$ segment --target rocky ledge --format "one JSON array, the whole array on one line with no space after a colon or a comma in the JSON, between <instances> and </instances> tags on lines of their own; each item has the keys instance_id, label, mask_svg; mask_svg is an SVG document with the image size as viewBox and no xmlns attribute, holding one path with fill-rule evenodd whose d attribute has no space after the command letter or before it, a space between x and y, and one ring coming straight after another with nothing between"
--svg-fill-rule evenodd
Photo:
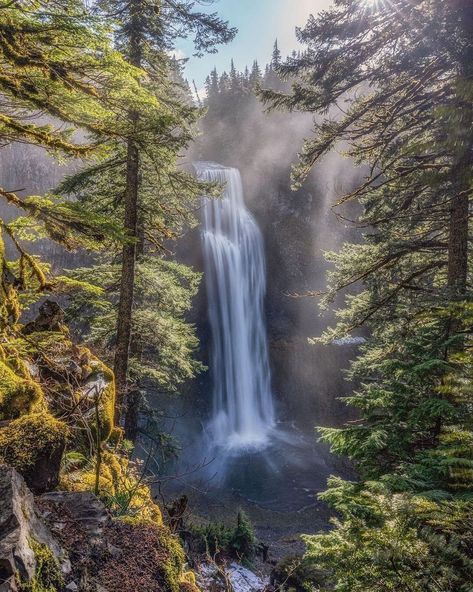
<instances>
[{"instance_id":1,"label":"rocky ledge","mask_svg":"<svg viewBox=\"0 0 473 592\"><path fill-rule=\"evenodd\" d=\"M192 573L183 571L184 559L179 542L166 527L144 521L138 523L112 518L103 503L89 492L51 492L35 498L20 475L15 469L0 464L0 592L131 592L140 590L148 592L197 592Z\"/></svg>"}]
</instances>

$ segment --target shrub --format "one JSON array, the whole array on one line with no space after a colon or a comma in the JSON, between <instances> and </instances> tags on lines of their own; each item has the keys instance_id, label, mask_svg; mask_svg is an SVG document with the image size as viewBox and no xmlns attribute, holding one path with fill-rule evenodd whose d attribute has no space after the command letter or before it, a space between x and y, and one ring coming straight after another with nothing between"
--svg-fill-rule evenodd
<instances>
[{"instance_id":1,"label":"shrub","mask_svg":"<svg viewBox=\"0 0 473 592\"><path fill-rule=\"evenodd\" d=\"M255 534L251 523L245 513L240 510L237 516L237 523L235 527L227 526L225 524L217 522L211 522L203 526L192 525L190 528L191 537L198 553L204 553L213 557L220 554L227 554L239 560L251 560L254 556L256 550L257 542Z\"/></svg>"}]
</instances>

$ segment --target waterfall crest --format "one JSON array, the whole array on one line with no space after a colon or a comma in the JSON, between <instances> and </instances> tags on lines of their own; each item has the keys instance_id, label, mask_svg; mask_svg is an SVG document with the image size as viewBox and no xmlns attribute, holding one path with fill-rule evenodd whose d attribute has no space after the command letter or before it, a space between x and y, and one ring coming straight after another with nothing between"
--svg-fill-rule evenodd
<instances>
[{"instance_id":1,"label":"waterfall crest","mask_svg":"<svg viewBox=\"0 0 473 592\"><path fill-rule=\"evenodd\" d=\"M218 182L225 185L224 195L219 199L203 198L202 241L203 246L209 317L212 335L211 370L213 385L213 415L209 430L214 444L230 449L257 447L263 446L275 421L264 314L264 298L266 290L266 276L263 238L257 223L245 206L241 178L238 170L211 163L197 163L195 167L199 178L204 181Z\"/></svg>"}]
</instances>

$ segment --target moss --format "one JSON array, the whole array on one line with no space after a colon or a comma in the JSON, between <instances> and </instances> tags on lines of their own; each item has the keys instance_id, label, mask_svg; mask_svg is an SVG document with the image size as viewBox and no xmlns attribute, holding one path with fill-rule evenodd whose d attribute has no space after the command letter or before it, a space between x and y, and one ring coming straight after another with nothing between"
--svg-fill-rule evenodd
<instances>
[{"instance_id":1,"label":"moss","mask_svg":"<svg viewBox=\"0 0 473 592\"><path fill-rule=\"evenodd\" d=\"M36 562L36 567L35 574L30 582L19 581L19 592L60 592L64 587L64 581L61 573L59 564L50 549L45 545L41 544L33 539L29 539L30 546L34 553Z\"/></svg>"},{"instance_id":2,"label":"moss","mask_svg":"<svg viewBox=\"0 0 473 592\"><path fill-rule=\"evenodd\" d=\"M109 444L115 447L119 446L124 440L125 438L125 432L123 428L116 426L112 428L112 430L110 435L108 439Z\"/></svg>"},{"instance_id":3,"label":"moss","mask_svg":"<svg viewBox=\"0 0 473 592\"><path fill-rule=\"evenodd\" d=\"M185 582L181 582L179 588L179 592L200 592L200 591L196 584L184 581Z\"/></svg>"},{"instance_id":4,"label":"moss","mask_svg":"<svg viewBox=\"0 0 473 592\"><path fill-rule=\"evenodd\" d=\"M162 514L159 507L152 498L150 490L147 484L140 481L140 477L136 466L128 457L111 450L103 450L102 455L102 463L100 468L99 485L99 495L115 516L127 516L130 523L136 524L146 522L156 525L162 525ZM76 470L62 476L61 487L71 491L94 491L96 479L95 466L89 466L81 470Z\"/></svg>"},{"instance_id":5,"label":"moss","mask_svg":"<svg viewBox=\"0 0 473 592\"><path fill-rule=\"evenodd\" d=\"M100 433L102 442L108 440L114 428L115 400L115 378L112 370L107 367L104 363L95 358L91 363L92 372L88 378L86 388L90 389L90 383L101 384L99 409L100 425Z\"/></svg>"},{"instance_id":6,"label":"moss","mask_svg":"<svg viewBox=\"0 0 473 592\"><path fill-rule=\"evenodd\" d=\"M161 528L159 535L159 542L161 549L165 551L166 559L160 564L159 568L163 575L163 579L166 584L164 589L169 592L179 592L185 559L184 551L178 538L172 535L167 528Z\"/></svg>"},{"instance_id":7,"label":"moss","mask_svg":"<svg viewBox=\"0 0 473 592\"><path fill-rule=\"evenodd\" d=\"M179 582L179 588L180 592L200 592L196 582L196 577L194 572L190 571L186 571L181 574Z\"/></svg>"},{"instance_id":8,"label":"moss","mask_svg":"<svg viewBox=\"0 0 473 592\"><path fill-rule=\"evenodd\" d=\"M81 416L82 421L86 420L89 425L81 431L76 429L77 439L76 445L86 448L90 447L90 431L94 442L97 429L95 412L96 398L99 394L99 428L101 441L106 441L110 436L114 427L115 399L115 381L113 372L85 347L74 344L66 332L41 331L28 333L28 339L17 339L17 346L20 353L19 358L31 358L38 367L41 379L47 386L47 397L50 410L54 415L60 416L69 411L72 422L77 422L77 415Z\"/></svg>"},{"instance_id":9,"label":"moss","mask_svg":"<svg viewBox=\"0 0 473 592\"><path fill-rule=\"evenodd\" d=\"M68 428L62 421L58 420L48 413L42 412L24 416L13 421L0 431L0 460L15 468L23 475L28 474L45 455L52 456L55 452L64 448L68 433Z\"/></svg>"},{"instance_id":10,"label":"moss","mask_svg":"<svg viewBox=\"0 0 473 592\"><path fill-rule=\"evenodd\" d=\"M24 414L27 414L41 408L44 403L44 398L43 393L39 385L34 382L31 378L23 378L17 367L16 372L6 360L0 360L0 419L15 419Z\"/></svg>"},{"instance_id":11,"label":"moss","mask_svg":"<svg viewBox=\"0 0 473 592\"><path fill-rule=\"evenodd\" d=\"M6 260L5 251L5 246L1 231L0 229L0 331L2 331L5 327L11 323L17 323L20 316L20 306L17 292L13 286L11 281L8 277L10 273Z\"/></svg>"}]
</instances>

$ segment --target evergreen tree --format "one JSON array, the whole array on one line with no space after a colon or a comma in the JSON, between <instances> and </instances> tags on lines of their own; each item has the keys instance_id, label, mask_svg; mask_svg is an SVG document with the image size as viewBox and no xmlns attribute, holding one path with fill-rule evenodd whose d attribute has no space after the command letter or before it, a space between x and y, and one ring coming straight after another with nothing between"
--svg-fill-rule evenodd
<instances>
[{"instance_id":1,"label":"evergreen tree","mask_svg":"<svg viewBox=\"0 0 473 592\"><path fill-rule=\"evenodd\" d=\"M254 90L262 81L262 73L259 64L257 60L256 59L253 63L249 79L250 83L250 88Z\"/></svg>"},{"instance_id":2,"label":"evergreen tree","mask_svg":"<svg viewBox=\"0 0 473 592\"><path fill-rule=\"evenodd\" d=\"M271 63L271 67L275 70L276 70L280 67L282 60L282 55L278 45L278 40L276 39L273 49Z\"/></svg>"},{"instance_id":3,"label":"evergreen tree","mask_svg":"<svg viewBox=\"0 0 473 592\"><path fill-rule=\"evenodd\" d=\"M371 336L351 370L362 386L347 402L360 410L360 419L340 430L324 429L322 434L335 452L348 455L356 462L362 480L358 485L332 480L324 497L343 515L331 534L307 538L309 558L328 573L327 589L352 591L410 590L415 592L469 590L472 579L473 554L468 527L473 487L471 392L471 269L468 264L469 210L473 156L473 12L466 2L411 0L370 3L360 0L341 0L329 11L311 19L298 36L308 49L278 68L283 75L295 78L290 95L265 90L261 96L273 106L330 115L317 120L314 136L306 141L293 180L299 185L315 164L331 149L343 141L351 158L367 167L366 181L338 203L358 200L363 210L355 223L365 230L364 243L344 246L340 253L328 255L334 266L325 303L331 303L338 291L362 284L363 288L347 297L345 308L339 311L340 323L324 337L331 340L367 324Z\"/></svg>"},{"instance_id":4,"label":"evergreen tree","mask_svg":"<svg viewBox=\"0 0 473 592\"><path fill-rule=\"evenodd\" d=\"M192 136L191 129L196 120L198 113L170 82L174 75L168 54L176 38L194 32L197 52L212 51L215 43L228 41L236 33L214 14L199 13L194 10L196 3L158 1L150 3L134 0L130 3L119 0L104 1L98 4L99 14L106 16L112 13L117 46L133 66L143 69L148 77L147 86L160 102L162 109L159 113L138 108L134 101L130 101L127 111L123 115L134 132L126 140L126 146L119 142L112 147L113 155L106 164L98 169L94 167L68 182L68 191L82 191L84 200L89 200L82 190L88 185L91 200L99 204L109 195L109 188L96 180L106 172L120 175L114 184L119 191L112 196L123 215L123 225L127 238L122 249L122 266L120 295L118 305L114 368L117 386L117 418L125 411L127 436L133 439L136 434L140 391L135 382L129 380L130 346L134 355L139 357L142 346L132 339L133 329L133 309L135 301L136 263L150 247L163 250L164 241L174 236L179 223L186 215L185 198L195 198L198 192L198 185L190 175L176 169L176 162L181 150L186 147Z\"/></svg>"},{"instance_id":5,"label":"evergreen tree","mask_svg":"<svg viewBox=\"0 0 473 592\"><path fill-rule=\"evenodd\" d=\"M52 6L36 2L27 5L9 4L0 9L0 56L2 67L0 82L2 101L0 117L0 134L2 145L17 141L42 146L53 154L62 156L95 158L101 155L101 137L126 134L126 129L116 121L116 106L134 97L136 104L147 104L155 99L141 87L139 72L127 64L110 45L107 30L102 23L85 12L82 3L57 1ZM3 277L1 290L3 327L18 319L19 309L8 305L18 290L24 289L29 276L41 290L50 285L36 260L25 251L19 239L26 236L45 234L72 249L85 241L100 240L116 232L105 219L88 215L74 204L37 196L23 198L7 189L0 189L1 199L25 212L27 216L8 224L2 223L2 231L8 235L20 258L18 278L14 276L1 248ZM37 111L60 120L63 124L57 125L40 123L31 117ZM77 141L72 133L80 128L90 133L85 141Z\"/></svg>"}]
</instances>

